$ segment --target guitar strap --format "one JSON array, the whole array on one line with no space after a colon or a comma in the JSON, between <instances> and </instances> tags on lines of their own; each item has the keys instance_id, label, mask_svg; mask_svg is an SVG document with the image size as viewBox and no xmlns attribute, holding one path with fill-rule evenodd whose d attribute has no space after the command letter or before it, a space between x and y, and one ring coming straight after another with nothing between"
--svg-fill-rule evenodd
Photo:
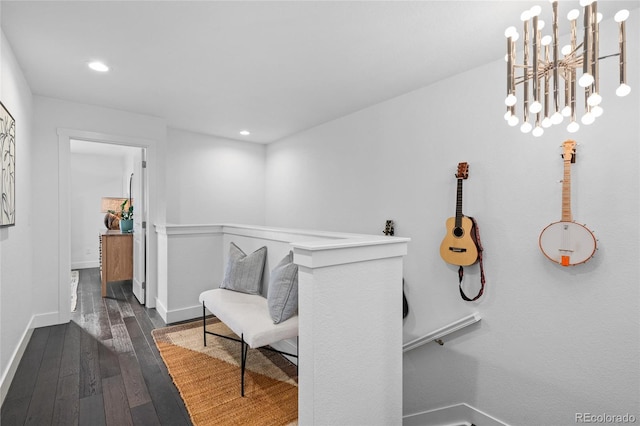
<instances>
[{"instance_id":1,"label":"guitar strap","mask_svg":"<svg viewBox=\"0 0 640 426\"><path fill-rule=\"evenodd\" d=\"M473 217L469 217L473 223L472 230L472 238L476 245L478 252L478 260L480 265L481 279L481 287L477 295L473 298L469 298L465 293L462 288L462 283L464 272L463 268L464 267L460 266L458 271L459 281L459 289L461 297L466 301L475 301L479 299L483 294L485 286L485 277L483 265L483 258L482 254L483 252L483 248L481 243L479 229L478 225L476 221Z\"/></svg>"}]
</instances>

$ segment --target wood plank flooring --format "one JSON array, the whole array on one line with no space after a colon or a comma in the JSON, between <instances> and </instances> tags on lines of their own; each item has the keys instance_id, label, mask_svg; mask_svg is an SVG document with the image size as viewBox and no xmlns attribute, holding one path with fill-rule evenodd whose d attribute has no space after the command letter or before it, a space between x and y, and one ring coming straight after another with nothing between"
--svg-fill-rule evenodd
<instances>
[{"instance_id":1,"label":"wood plank flooring","mask_svg":"<svg viewBox=\"0 0 640 426\"><path fill-rule=\"evenodd\" d=\"M154 309L148 309L138 303L131 291L131 281L108 283L108 298L101 298L99 269L80 269L78 303L70 323L35 329L18 368L0 412L1 426L22 425L112 425L116 426L135 425L191 425L188 414L153 341L151 329L166 326Z\"/></svg>"}]
</instances>

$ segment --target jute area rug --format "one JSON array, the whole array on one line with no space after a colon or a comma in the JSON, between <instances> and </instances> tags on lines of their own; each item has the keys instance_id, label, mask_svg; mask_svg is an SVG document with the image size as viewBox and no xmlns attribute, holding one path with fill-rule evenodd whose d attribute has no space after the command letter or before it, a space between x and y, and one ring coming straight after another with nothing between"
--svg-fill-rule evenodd
<instances>
[{"instance_id":1,"label":"jute area rug","mask_svg":"<svg viewBox=\"0 0 640 426\"><path fill-rule=\"evenodd\" d=\"M245 397L240 397L240 343L207 334L207 347L203 345L202 320L153 330L152 335L171 376L181 395L192 421L196 426L213 425L297 425L298 395L296 367L278 354L258 349L249 349L245 377ZM209 318L207 322L207 329L213 332L236 337L225 325L215 318Z\"/></svg>"}]
</instances>

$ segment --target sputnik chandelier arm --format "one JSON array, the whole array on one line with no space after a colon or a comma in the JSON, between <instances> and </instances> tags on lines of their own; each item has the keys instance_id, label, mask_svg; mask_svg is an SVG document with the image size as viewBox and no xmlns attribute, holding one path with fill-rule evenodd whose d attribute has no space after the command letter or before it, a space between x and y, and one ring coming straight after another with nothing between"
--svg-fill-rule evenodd
<instances>
[{"instance_id":1,"label":"sputnik chandelier arm","mask_svg":"<svg viewBox=\"0 0 640 426\"><path fill-rule=\"evenodd\" d=\"M581 12L575 8L566 15L570 25L570 43L560 49L558 43L559 34L558 21L558 0L550 0L553 12L551 30L551 35L541 35L546 23L539 16L541 12L540 6L535 6L521 14L523 47L522 64L516 64L516 41L520 40L520 35L515 27L510 27L504 32L507 39L507 95L505 99L507 110L504 116L510 126L517 126L520 122L516 109L517 102L521 99L522 109L522 123L520 128L523 133L531 133L538 138L544 133L544 129L568 119L567 132L576 132L580 127L577 121L577 107L578 97L584 98L584 111L581 118L582 124L589 125L604 112L601 106L602 97L599 90L599 60L619 55L620 85L615 92L619 96L625 96L631 91L626 81L626 42L625 23L630 13L626 10L621 10L613 17L619 26L619 53L599 57L599 24L602 18L597 9L597 0L580 0L580 4L583 8L583 35L580 41L578 34L578 21ZM515 91L518 86L522 88L519 94Z\"/></svg>"}]
</instances>

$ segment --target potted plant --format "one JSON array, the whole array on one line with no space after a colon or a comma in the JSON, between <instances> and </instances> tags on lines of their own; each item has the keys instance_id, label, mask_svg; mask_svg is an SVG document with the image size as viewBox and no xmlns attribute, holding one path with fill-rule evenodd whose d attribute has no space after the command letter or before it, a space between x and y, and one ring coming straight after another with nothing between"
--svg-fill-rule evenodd
<instances>
[{"instance_id":1,"label":"potted plant","mask_svg":"<svg viewBox=\"0 0 640 426\"><path fill-rule=\"evenodd\" d=\"M119 210L121 210L119 214L120 218L120 223L119 221L121 233L128 233L132 232L133 228L133 206L129 205L128 209L125 210L125 207L129 200L125 199L121 205ZM109 211L114 214L116 212Z\"/></svg>"}]
</instances>

